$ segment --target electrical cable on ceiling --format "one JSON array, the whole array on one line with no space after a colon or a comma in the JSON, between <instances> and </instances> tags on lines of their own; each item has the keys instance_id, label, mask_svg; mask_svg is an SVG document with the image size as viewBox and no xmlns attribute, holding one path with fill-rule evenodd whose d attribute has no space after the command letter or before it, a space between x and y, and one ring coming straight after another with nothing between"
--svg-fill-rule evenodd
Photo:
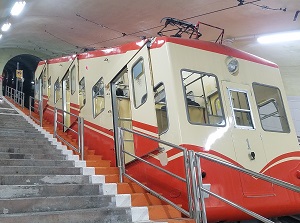
<instances>
[{"instance_id":1,"label":"electrical cable on ceiling","mask_svg":"<svg viewBox=\"0 0 300 223\"><path fill-rule=\"evenodd\" d=\"M77 13L76 12L76 16L86 21L94 24L103 28L111 30L121 34L121 36L116 37L104 40L86 45L83 47L76 46L60 38L45 30L45 32L54 37L73 46L75 46L77 50L79 48L83 50L91 46L107 42L122 38L126 36L132 36L140 38L146 38L143 36L137 36L136 34L144 32L163 27L163 25L160 25L141 30L135 32L129 33L122 32L120 31L98 23L88 19L84 17ZM232 6L220 9L205 13L182 19L183 20L187 20L199 17L216 13L224 11L238 7L256 3L257 2L264 1L262 0L256 0L249 2L245 2L245 0L238 0L239 4L237 5ZM71 52L71 50L69 50L65 52ZM104 47L99 47L102 48L106 48ZM74 51L73 49L72 52Z\"/></svg>"},{"instance_id":2,"label":"electrical cable on ceiling","mask_svg":"<svg viewBox=\"0 0 300 223\"><path fill-rule=\"evenodd\" d=\"M42 50L52 53L54 55L59 55L59 54L52 51L37 44L36 43L29 40L28 41L28 42L35 46L34 51L36 47L37 48L40 50Z\"/></svg>"},{"instance_id":3,"label":"electrical cable on ceiling","mask_svg":"<svg viewBox=\"0 0 300 223\"><path fill-rule=\"evenodd\" d=\"M264 5L259 5L254 3L250 3L253 5L261 8L265 10L269 10L280 11L286 12L287 10L287 8L272 8L268 6Z\"/></svg>"}]
</instances>

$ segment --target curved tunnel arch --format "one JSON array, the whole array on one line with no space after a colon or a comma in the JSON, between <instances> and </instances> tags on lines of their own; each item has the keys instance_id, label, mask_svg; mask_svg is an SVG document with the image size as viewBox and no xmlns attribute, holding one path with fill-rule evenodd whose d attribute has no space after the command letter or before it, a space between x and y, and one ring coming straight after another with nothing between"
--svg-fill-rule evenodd
<instances>
[{"instance_id":1,"label":"curved tunnel arch","mask_svg":"<svg viewBox=\"0 0 300 223\"><path fill-rule=\"evenodd\" d=\"M34 95L34 74L38 64L42 59L36 56L28 54L20 54L10 59L5 65L2 73L3 79L3 91L5 90L6 86L13 87L11 88L16 88L16 77L17 63L19 63L19 70L23 70L23 79L24 79L22 91L24 92L25 96L24 95L25 98L24 103L25 107L28 107L29 97Z\"/></svg>"}]
</instances>

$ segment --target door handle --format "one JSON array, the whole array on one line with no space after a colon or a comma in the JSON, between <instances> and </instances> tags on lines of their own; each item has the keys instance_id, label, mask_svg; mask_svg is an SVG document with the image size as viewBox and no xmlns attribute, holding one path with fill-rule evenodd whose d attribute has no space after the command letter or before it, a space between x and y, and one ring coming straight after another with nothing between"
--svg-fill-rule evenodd
<instances>
[{"instance_id":1,"label":"door handle","mask_svg":"<svg viewBox=\"0 0 300 223\"><path fill-rule=\"evenodd\" d=\"M248 137L246 140L248 149L249 153L248 151L248 156L250 160L255 160L256 155L254 151L251 150L251 146L250 145Z\"/></svg>"}]
</instances>

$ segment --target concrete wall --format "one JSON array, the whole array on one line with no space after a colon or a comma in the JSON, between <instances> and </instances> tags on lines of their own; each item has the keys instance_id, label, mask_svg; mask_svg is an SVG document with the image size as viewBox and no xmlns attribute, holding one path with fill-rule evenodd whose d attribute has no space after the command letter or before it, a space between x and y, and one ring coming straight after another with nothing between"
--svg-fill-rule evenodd
<instances>
[{"instance_id":1,"label":"concrete wall","mask_svg":"<svg viewBox=\"0 0 300 223\"><path fill-rule=\"evenodd\" d=\"M23 49L15 48L3 48L5 49L0 49L0 70L1 74L4 68L4 67L9 60L18 55L23 54L28 54L36 56L42 59L44 59L48 57L47 55L38 53L36 51L32 51Z\"/></svg>"}]
</instances>

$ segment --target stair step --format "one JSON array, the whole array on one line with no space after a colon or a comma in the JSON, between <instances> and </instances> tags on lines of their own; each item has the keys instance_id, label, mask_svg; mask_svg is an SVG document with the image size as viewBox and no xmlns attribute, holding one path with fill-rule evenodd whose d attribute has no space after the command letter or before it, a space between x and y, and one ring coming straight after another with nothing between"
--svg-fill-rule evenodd
<instances>
[{"instance_id":1,"label":"stair step","mask_svg":"<svg viewBox=\"0 0 300 223\"><path fill-rule=\"evenodd\" d=\"M85 154L84 156L86 160L102 160L102 155L91 155Z\"/></svg>"},{"instance_id":2,"label":"stair step","mask_svg":"<svg viewBox=\"0 0 300 223\"><path fill-rule=\"evenodd\" d=\"M119 174L108 174L110 175L105 175L105 182L108 183L116 183L120 182L119 176L120 178Z\"/></svg>"},{"instance_id":3,"label":"stair step","mask_svg":"<svg viewBox=\"0 0 300 223\"><path fill-rule=\"evenodd\" d=\"M50 166L69 167L74 167L75 164L74 161L64 160L50 160L32 159L0 159L0 166Z\"/></svg>"},{"instance_id":4,"label":"stair step","mask_svg":"<svg viewBox=\"0 0 300 223\"><path fill-rule=\"evenodd\" d=\"M0 150L0 152L15 153L22 153L39 154L54 154L58 155L61 154L61 151L54 148L55 147L45 148L30 148L29 146L24 148L15 148L12 146L2 147L1 145Z\"/></svg>"},{"instance_id":5,"label":"stair step","mask_svg":"<svg viewBox=\"0 0 300 223\"><path fill-rule=\"evenodd\" d=\"M111 161L105 160L86 160L86 165L89 167L110 167L111 163Z\"/></svg>"},{"instance_id":6,"label":"stair step","mask_svg":"<svg viewBox=\"0 0 300 223\"><path fill-rule=\"evenodd\" d=\"M195 220L186 218L175 218L173 219L162 219L156 220L153 222L158 222L173 223L196 223Z\"/></svg>"},{"instance_id":7,"label":"stair step","mask_svg":"<svg viewBox=\"0 0 300 223\"><path fill-rule=\"evenodd\" d=\"M16 176L10 175L0 175L0 185L31 185L52 184L82 184L91 183L92 181L92 176L82 175L14 175ZM101 176L97 176L95 177L101 178Z\"/></svg>"},{"instance_id":8,"label":"stair step","mask_svg":"<svg viewBox=\"0 0 300 223\"><path fill-rule=\"evenodd\" d=\"M117 167L95 167L95 173L101 175L119 174L119 168Z\"/></svg>"},{"instance_id":9,"label":"stair step","mask_svg":"<svg viewBox=\"0 0 300 223\"><path fill-rule=\"evenodd\" d=\"M14 198L4 199L0 199L0 206L2 210L5 209L5 212L11 214L19 213L38 212L45 212L69 210L84 209L92 208L111 207L115 207L115 197L108 195L94 195L92 196L68 196L46 197Z\"/></svg>"},{"instance_id":10,"label":"stair step","mask_svg":"<svg viewBox=\"0 0 300 223\"><path fill-rule=\"evenodd\" d=\"M124 194L141 193L146 193L148 192L137 184L135 183L117 183L117 190L118 194Z\"/></svg>"},{"instance_id":11,"label":"stair step","mask_svg":"<svg viewBox=\"0 0 300 223\"><path fill-rule=\"evenodd\" d=\"M148 207L149 215L149 219L152 220L164 219L177 218L181 218L181 212L180 212L176 209L173 207L169 205L154 205Z\"/></svg>"},{"instance_id":12,"label":"stair step","mask_svg":"<svg viewBox=\"0 0 300 223\"><path fill-rule=\"evenodd\" d=\"M131 195L131 202L132 206L144 206L157 205L161 205L162 203L162 201L158 198L148 193L134 193L132 194Z\"/></svg>"},{"instance_id":13,"label":"stair step","mask_svg":"<svg viewBox=\"0 0 300 223\"><path fill-rule=\"evenodd\" d=\"M130 208L93 208L89 209L72 210L64 211L42 212L31 213L25 214L10 214L0 215L0 222L7 223L40 223L67 223L100 222L110 222L117 223L132 222L132 220Z\"/></svg>"},{"instance_id":14,"label":"stair step","mask_svg":"<svg viewBox=\"0 0 300 223\"><path fill-rule=\"evenodd\" d=\"M67 155L45 154L38 154L20 153L12 153L0 152L0 159L41 159L58 160L66 160Z\"/></svg>"},{"instance_id":15,"label":"stair step","mask_svg":"<svg viewBox=\"0 0 300 223\"><path fill-rule=\"evenodd\" d=\"M83 169L78 167L66 167L46 166L33 166L35 167L29 166L0 166L0 175L20 175L24 174L37 175L64 175L79 175L83 173Z\"/></svg>"},{"instance_id":16,"label":"stair step","mask_svg":"<svg viewBox=\"0 0 300 223\"><path fill-rule=\"evenodd\" d=\"M102 194L102 184L46 184L42 185L0 185L0 199L18 198L31 197L41 197L70 196L75 196L94 195L98 195Z\"/></svg>"}]
</instances>

